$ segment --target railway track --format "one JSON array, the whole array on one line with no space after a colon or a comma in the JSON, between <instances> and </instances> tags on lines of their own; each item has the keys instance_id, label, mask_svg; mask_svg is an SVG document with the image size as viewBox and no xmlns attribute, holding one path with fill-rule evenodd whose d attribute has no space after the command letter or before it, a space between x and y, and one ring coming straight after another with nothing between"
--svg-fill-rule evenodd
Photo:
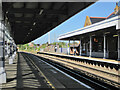
<instances>
[{"instance_id":1,"label":"railway track","mask_svg":"<svg viewBox=\"0 0 120 90\"><path fill-rule=\"evenodd\" d=\"M119 72L119 68L118 70L118 71L114 72L114 70L112 71L111 69L98 66L97 68L92 65L93 64L88 64L88 63L86 64L85 62L81 62L83 63L80 62L85 60L80 60L80 61L75 59L67 59L64 57L60 57L56 55L40 54L41 57L46 58L53 61L54 62L56 62L66 67L71 68L71 69L76 71L81 72L81 73L93 78L98 80L99 81L109 84L111 86L118 88L120 88L120 84L119 81L120 77ZM120 67L116 67L118 68Z\"/></svg>"},{"instance_id":2,"label":"railway track","mask_svg":"<svg viewBox=\"0 0 120 90\"><path fill-rule=\"evenodd\" d=\"M75 70L69 68L65 66L60 64L60 63L55 62L51 60L41 56L37 56L32 54L23 53L23 57L24 56L28 58L32 58L30 59L33 60L33 63L36 58L39 62L39 60L43 62L53 66L53 67L57 68L62 71L66 73L76 79L79 80L79 81L84 83L89 86L93 89L99 89L112 90L112 89L116 90L119 88L117 88L105 83L95 79L84 74Z\"/></svg>"},{"instance_id":3,"label":"railway track","mask_svg":"<svg viewBox=\"0 0 120 90\"><path fill-rule=\"evenodd\" d=\"M39 75L41 76L41 74L43 78L44 76L45 82L47 85L49 89L47 90L57 90L55 88L50 82L47 78L41 71L37 65L35 64L34 60L31 59L28 54L22 53L21 52L22 56L26 59L26 61L30 63L32 67L33 65L34 69L40 73Z\"/></svg>"}]
</instances>

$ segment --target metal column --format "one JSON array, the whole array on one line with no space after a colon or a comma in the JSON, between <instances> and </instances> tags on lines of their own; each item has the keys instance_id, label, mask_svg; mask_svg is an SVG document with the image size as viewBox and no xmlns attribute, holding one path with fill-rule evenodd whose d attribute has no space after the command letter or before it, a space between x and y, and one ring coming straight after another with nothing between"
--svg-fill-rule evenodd
<instances>
[{"instance_id":1,"label":"metal column","mask_svg":"<svg viewBox=\"0 0 120 90\"><path fill-rule=\"evenodd\" d=\"M7 58L8 56L8 49L9 51L8 46L8 40L7 42L7 47L6 45L7 49Z\"/></svg>"},{"instance_id":2,"label":"metal column","mask_svg":"<svg viewBox=\"0 0 120 90\"><path fill-rule=\"evenodd\" d=\"M80 38L80 57L82 54L82 42Z\"/></svg>"},{"instance_id":3,"label":"metal column","mask_svg":"<svg viewBox=\"0 0 120 90\"><path fill-rule=\"evenodd\" d=\"M90 34L90 53L89 57L93 56L92 55L92 36Z\"/></svg>"},{"instance_id":4,"label":"metal column","mask_svg":"<svg viewBox=\"0 0 120 90\"><path fill-rule=\"evenodd\" d=\"M73 52L75 56L75 40L73 40Z\"/></svg>"},{"instance_id":5,"label":"metal column","mask_svg":"<svg viewBox=\"0 0 120 90\"><path fill-rule=\"evenodd\" d=\"M69 41L69 56L70 54L70 39Z\"/></svg>"},{"instance_id":6,"label":"metal column","mask_svg":"<svg viewBox=\"0 0 120 90\"><path fill-rule=\"evenodd\" d=\"M104 57L103 57L105 60L106 56L106 35L104 33Z\"/></svg>"},{"instance_id":7,"label":"metal column","mask_svg":"<svg viewBox=\"0 0 120 90\"><path fill-rule=\"evenodd\" d=\"M118 61L120 61L120 31L118 34Z\"/></svg>"},{"instance_id":8,"label":"metal column","mask_svg":"<svg viewBox=\"0 0 120 90\"><path fill-rule=\"evenodd\" d=\"M48 44L50 44L50 32L48 32Z\"/></svg>"}]
</instances>

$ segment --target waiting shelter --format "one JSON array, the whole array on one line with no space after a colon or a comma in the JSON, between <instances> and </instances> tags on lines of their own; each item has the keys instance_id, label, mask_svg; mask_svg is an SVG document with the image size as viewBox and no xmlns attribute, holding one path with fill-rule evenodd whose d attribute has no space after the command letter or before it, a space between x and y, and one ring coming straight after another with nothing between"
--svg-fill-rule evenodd
<instances>
[{"instance_id":1,"label":"waiting shelter","mask_svg":"<svg viewBox=\"0 0 120 90\"><path fill-rule=\"evenodd\" d=\"M80 56L84 55L90 57L95 57L106 58L120 60L120 24L119 26L120 20L120 2L118 3L116 3L116 8L115 6L114 12L113 12L107 17L92 17L86 16L86 18L85 23L83 28L70 32L67 33L60 36L59 37L58 39L61 40L69 40L69 44L71 39L72 41L79 40L80 42L79 47L79 54Z\"/></svg>"}]
</instances>

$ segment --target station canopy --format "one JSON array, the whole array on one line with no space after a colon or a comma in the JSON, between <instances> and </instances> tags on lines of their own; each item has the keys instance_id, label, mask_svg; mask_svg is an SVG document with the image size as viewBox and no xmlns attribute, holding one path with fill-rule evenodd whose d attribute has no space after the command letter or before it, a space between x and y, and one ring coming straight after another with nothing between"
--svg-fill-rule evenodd
<instances>
[{"instance_id":1,"label":"station canopy","mask_svg":"<svg viewBox=\"0 0 120 90\"><path fill-rule=\"evenodd\" d=\"M63 22L68 19L72 16L84 9L90 5L94 3L95 2L3 2L2 6L4 14L6 17L6 19L9 23L11 27L11 31L13 39L14 39L16 44L25 44L31 41L32 41L48 32Z\"/></svg>"}]
</instances>

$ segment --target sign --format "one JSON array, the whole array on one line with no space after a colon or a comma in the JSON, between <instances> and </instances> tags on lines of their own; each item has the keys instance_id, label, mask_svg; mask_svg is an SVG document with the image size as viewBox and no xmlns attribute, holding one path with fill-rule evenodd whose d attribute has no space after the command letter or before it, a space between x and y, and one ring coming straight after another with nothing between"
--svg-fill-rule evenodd
<instances>
[{"instance_id":1,"label":"sign","mask_svg":"<svg viewBox=\"0 0 120 90\"><path fill-rule=\"evenodd\" d=\"M3 46L3 42L0 42L0 46Z\"/></svg>"}]
</instances>

